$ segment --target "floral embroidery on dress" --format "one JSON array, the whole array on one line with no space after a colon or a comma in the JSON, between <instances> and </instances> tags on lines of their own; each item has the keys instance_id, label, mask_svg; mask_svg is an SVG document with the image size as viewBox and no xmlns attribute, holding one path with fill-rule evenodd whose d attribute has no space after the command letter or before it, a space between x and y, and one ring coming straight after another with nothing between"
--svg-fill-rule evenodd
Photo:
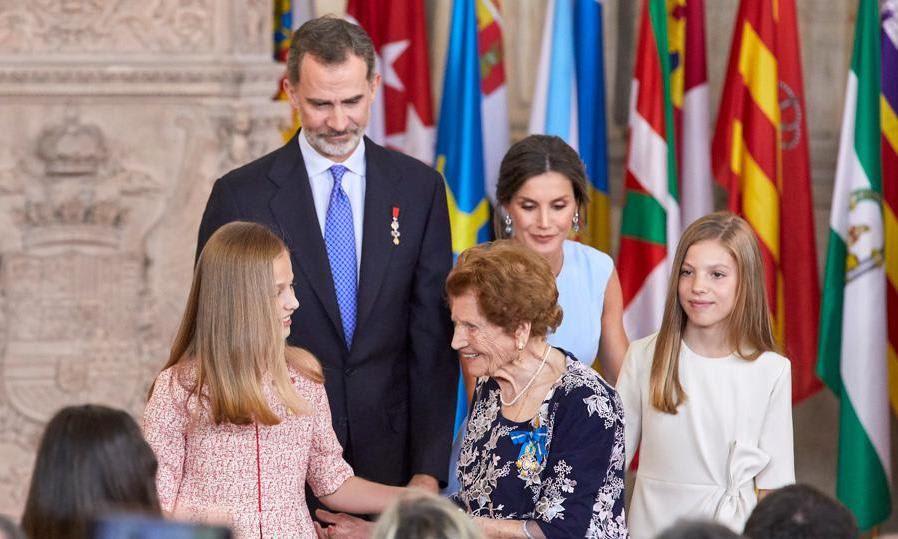
<instances>
[{"instance_id":1,"label":"floral embroidery on dress","mask_svg":"<svg viewBox=\"0 0 898 539\"><path fill-rule=\"evenodd\" d=\"M535 416L528 422L512 422L501 415L498 384L490 379L479 379L465 438L462 443L458 464L459 490L452 498L472 516L508 519L530 519L549 524L553 534L618 539L627 537L624 508L624 439L622 406L616 392L591 369L568 356L566 372L548 393ZM582 440L605 440L610 446L562 447L573 439L580 440L580 427L590 434ZM601 475L595 468L597 455L602 455L601 466L607 461L607 472ZM583 496L588 496L592 503L584 511ZM555 432L560 420L564 423L564 431ZM572 498L582 500L572 505Z\"/></svg>"},{"instance_id":2,"label":"floral embroidery on dress","mask_svg":"<svg viewBox=\"0 0 898 539\"><path fill-rule=\"evenodd\" d=\"M572 469L564 460L560 460L553 468L555 475L549 478L545 483L541 496L536 505L535 513L538 518L544 521L550 521L555 518L564 518L564 509L563 505L567 497L565 496L573 493L577 482L568 477Z\"/></svg>"},{"instance_id":3,"label":"floral embroidery on dress","mask_svg":"<svg viewBox=\"0 0 898 539\"><path fill-rule=\"evenodd\" d=\"M458 499L464 504L467 511L474 516L495 517L495 512L504 510L502 504L494 508L490 497L499 479L509 475L511 462L502 463L499 455L492 454L500 438L507 435L511 429L508 427L490 428L500 412L498 390L494 390L487 399L479 401L475 406L468 423L468 434L460 452L458 466L466 469L469 488L465 490L464 495L459 494ZM488 434L487 440L483 445L484 458L481 458L481 450L468 440L479 440Z\"/></svg>"}]
</instances>

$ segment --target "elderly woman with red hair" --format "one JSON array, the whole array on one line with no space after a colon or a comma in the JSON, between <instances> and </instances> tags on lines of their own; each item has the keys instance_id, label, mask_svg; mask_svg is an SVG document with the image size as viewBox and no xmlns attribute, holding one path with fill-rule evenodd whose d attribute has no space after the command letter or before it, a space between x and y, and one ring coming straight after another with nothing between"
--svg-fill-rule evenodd
<instances>
[{"instance_id":1,"label":"elderly woman with red hair","mask_svg":"<svg viewBox=\"0 0 898 539\"><path fill-rule=\"evenodd\" d=\"M458 467L459 490L452 499L476 520L487 537L627 537L624 513L624 438L622 406L615 390L590 368L562 349L551 347L546 336L561 324L562 315L553 273L544 257L515 242L506 240L474 247L462 253L446 284L455 330L452 343L468 373L477 377L467 433L462 444Z\"/></svg>"}]
</instances>

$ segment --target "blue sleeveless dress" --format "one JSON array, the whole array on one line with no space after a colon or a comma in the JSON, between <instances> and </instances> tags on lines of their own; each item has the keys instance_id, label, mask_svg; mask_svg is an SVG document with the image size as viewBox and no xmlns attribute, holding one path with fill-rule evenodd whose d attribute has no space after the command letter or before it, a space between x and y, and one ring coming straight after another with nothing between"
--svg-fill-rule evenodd
<instances>
[{"instance_id":1,"label":"blue sleeveless dress","mask_svg":"<svg viewBox=\"0 0 898 539\"><path fill-rule=\"evenodd\" d=\"M554 334L549 335L548 340L551 345L570 351L572 355L588 365L592 364L597 355L601 332L601 321L606 287L614 267L611 257L601 251L575 241L566 240L563 245L564 260L561 270L556 279L556 283L559 293L559 304L563 310L563 321Z\"/></svg>"}]
</instances>

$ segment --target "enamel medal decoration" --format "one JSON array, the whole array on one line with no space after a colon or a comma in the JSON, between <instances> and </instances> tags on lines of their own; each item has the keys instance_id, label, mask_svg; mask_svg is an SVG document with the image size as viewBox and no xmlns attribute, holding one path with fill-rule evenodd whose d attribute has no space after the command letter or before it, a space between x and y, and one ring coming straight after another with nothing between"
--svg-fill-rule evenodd
<instances>
[{"instance_id":1,"label":"enamel medal decoration","mask_svg":"<svg viewBox=\"0 0 898 539\"><path fill-rule=\"evenodd\" d=\"M392 206L392 218L390 227L391 229L391 235L393 244L398 246L400 244L399 217L399 206Z\"/></svg>"}]
</instances>

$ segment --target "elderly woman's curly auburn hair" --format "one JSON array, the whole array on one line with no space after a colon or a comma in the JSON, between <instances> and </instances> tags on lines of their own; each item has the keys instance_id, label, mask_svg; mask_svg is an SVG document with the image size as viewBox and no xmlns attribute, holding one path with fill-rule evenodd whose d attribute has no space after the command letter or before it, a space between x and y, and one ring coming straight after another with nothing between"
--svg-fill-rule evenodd
<instances>
[{"instance_id":1,"label":"elderly woman's curly auburn hair","mask_svg":"<svg viewBox=\"0 0 898 539\"><path fill-rule=\"evenodd\" d=\"M562 310L558 303L558 294L555 278L547 261L542 256L517 242L510 240L498 240L469 248L459 256L457 263L447 277L446 290L449 300L470 293L475 296L480 312L488 322L500 327L507 333L513 333L520 324L529 322L531 326L530 334L534 337L543 337L558 327L562 320Z\"/></svg>"}]
</instances>

